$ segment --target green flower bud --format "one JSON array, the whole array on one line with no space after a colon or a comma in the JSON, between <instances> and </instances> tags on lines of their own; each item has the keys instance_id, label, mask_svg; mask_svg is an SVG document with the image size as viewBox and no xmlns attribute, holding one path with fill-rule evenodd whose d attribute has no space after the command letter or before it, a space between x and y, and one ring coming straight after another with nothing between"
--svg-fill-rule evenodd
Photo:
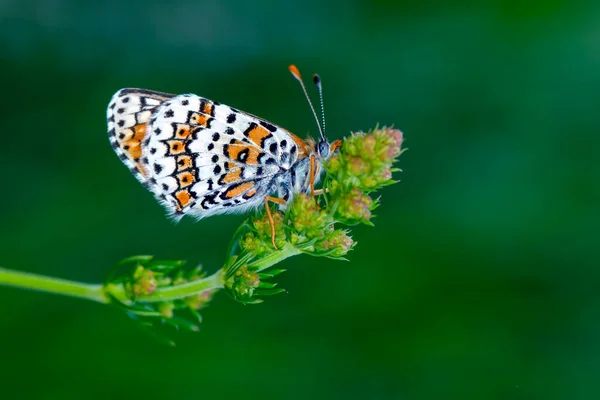
<instances>
[{"instance_id":1,"label":"green flower bud","mask_svg":"<svg viewBox=\"0 0 600 400\"><path fill-rule=\"evenodd\" d=\"M274 251L274 249L271 240L271 225L268 218L268 216L265 212L261 217L252 219L251 222L253 229L241 236L240 243L242 249L255 255L261 257ZM275 228L275 242L278 248L282 248L285 244L286 240L282 213L277 211L272 211L272 215Z\"/></svg>"},{"instance_id":2,"label":"green flower bud","mask_svg":"<svg viewBox=\"0 0 600 400\"><path fill-rule=\"evenodd\" d=\"M243 264L233 275L233 277L228 280L227 285L228 287L235 296L243 299L250 299L255 290L260 284L260 277L256 272L249 270L247 266Z\"/></svg>"},{"instance_id":3,"label":"green flower bud","mask_svg":"<svg viewBox=\"0 0 600 400\"><path fill-rule=\"evenodd\" d=\"M327 168L328 172L332 175L336 175L340 170L342 167L341 157L339 153L334 153L329 159L327 163Z\"/></svg>"},{"instance_id":4,"label":"green flower bud","mask_svg":"<svg viewBox=\"0 0 600 400\"><path fill-rule=\"evenodd\" d=\"M380 161L392 163L401 153L401 146L403 139L403 135L401 131L397 129L387 128L384 128L373 131L373 135L379 143L380 151Z\"/></svg>"},{"instance_id":5,"label":"green flower bud","mask_svg":"<svg viewBox=\"0 0 600 400\"><path fill-rule=\"evenodd\" d=\"M165 302L167 303L162 303L158 306L158 310L161 315L165 318L172 318L174 314L175 305L171 302Z\"/></svg>"},{"instance_id":6,"label":"green flower bud","mask_svg":"<svg viewBox=\"0 0 600 400\"><path fill-rule=\"evenodd\" d=\"M148 295L155 291L157 287L157 283L155 274L152 270L146 269L142 266L138 265L133 275L133 280L131 288L135 296L144 295Z\"/></svg>"},{"instance_id":7,"label":"green flower bud","mask_svg":"<svg viewBox=\"0 0 600 400\"><path fill-rule=\"evenodd\" d=\"M333 179L346 188L357 188L363 191L372 191L392 182L391 167L396 158L401 152L401 145L403 138L401 131L389 128L381 128L366 134L361 132L353 134L345 140L339 153L334 155L326 165L326 170Z\"/></svg>"},{"instance_id":8,"label":"green flower bud","mask_svg":"<svg viewBox=\"0 0 600 400\"><path fill-rule=\"evenodd\" d=\"M341 198L340 198L338 207L336 211L336 216L340 218L343 221L353 221L366 222L370 220L371 216L371 211L374 206L374 202L370 197L360 190L355 187L348 192L340 194Z\"/></svg>"},{"instance_id":9,"label":"green flower bud","mask_svg":"<svg viewBox=\"0 0 600 400\"><path fill-rule=\"evenodd\" d=\"M301 193L296 196L290 210L290 214L289 215L293 229L300 235L310 239L323 236L325 228L332 222L325 211L318 206L314 197L307 194L303 194Z\"/></svg>"},{"instance_id":10,"label":"green flower bud","mask_svg":"<svg viewBox=\"0 0 600 400\"><path fill-rule=\"evenodd\" d=\"M186 306L193 310L199 310L205 307L207 303L211 301L213 296L216 290L205 290L201 292L184 298L184 302Z\"/></svg>"},{"instance_id":11,"label":"green flower bud","mask_svg":"<svg viewBox=\"0 0 600 400\"><path fill-rule=\"evenodd\" d=\"M326 236L325 240L322 241L315 244L315 249L319 252L323 253L327 253L327 256L335 258L341 257L348 253L353 247L355 243L349 235L348 237L348 231L339 229L337 229L330 234Z\"/></svg>"}]
</instances>

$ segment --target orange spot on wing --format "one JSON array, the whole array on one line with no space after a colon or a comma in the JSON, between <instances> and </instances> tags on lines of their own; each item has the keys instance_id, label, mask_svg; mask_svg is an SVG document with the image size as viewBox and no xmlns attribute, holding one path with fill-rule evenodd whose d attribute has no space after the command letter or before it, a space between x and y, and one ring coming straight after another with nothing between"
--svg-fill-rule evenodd
<instances>
[{"instance_id":1,"label":"orange spot on wing","mask_svg":"<svg viewBox=\"0 0 600 400\"><path fill-rule=\"evenodd\" d=\"M128 129L122 130L119 134L126 135L120 140L122 144L121 147L128 157L135 161L137 161L141 156L142 152L141 147L141 143L145 136L146 126L145 124L138 124L133 129Z\"/></svg>"},{"instance_id":2,"label":"orange spot on wing","mask_svg":"<svg viewBox=\"0 0 600 400\"><path fill-rule=\"evenodd\" d=\"M246 193L244 195L245 198L250 198L254 196L257 192L257 189L254 188L250 190Z\"/></svg>"},{"instance_id":3,"label":"orange spot on wing","mask_svg":"<svg viewBox=\"0 0 600 400\"><path fill-rule=\"evenodd\" d=\"M194 125L199 125L205 127L207 126L208 119L211 117L203 114L195 113L193 113L190 117L190 123Z\"/></svg>"},{"instance_id":4,"label":"orange spot on wing","mask_svg":"<svg viewBox=\"0 0 600 400\"><path fill-rule=\"evenodd\" d=\"M136 140L136 141L140 142L144 139L146 130L146 124L139 124L134 127L134 134L132 140Z\"/></svg>"},{"instance_id":5,"label":"orange spot on wing","mask_svg":"<svg viewBox=\"0 0 600 400\"><path fill-rule=\"evenodd\" d=\"M190 134L190 129L189 125L179 124L178 124L176 128L175 138L179 139L183 139L187 138Z\"/></svg>"},{"instance_id":6,"label":"orange spot on wing","mask_svg":"<svg viewBox=\"0 0 600 400\"><path fill-rule=\"evenodd\" d=\"M237 143L231 144L227 147L227 155L230 159L235 160L238 158L240 152L241 152L248 147L244 145L239 142L235 142Z\"/></svg>"},{"instance_id":7,"label":"orange spot on wing","mask_svg":"<svg viewBox=\"0 0 600 400\"><path fill-rule=\"evenodd\" d=\"M168 140L169 146L169 150L171 155L175 155L187 152L186 151L185 142L178 140L170 140L169 142Z\"/></svg>"},{"instance_id":8,"label":"orange spot on wing","mask_svg":"<svg viewBox=\"0 0 600 400\"><path fill-rule=\"evenodd\" d=\"M231 183L239 181L241 179L242 169L240 168L228 173L223 177L222 181L226 183Z\"/></svg>"},{"instance_id":9,"label":"orange spot on wing","mask_svg":"<svg viewBox=\"0 0 600 400\"><path fill-rule=\"evenodd\" d=\"M198 119L198 124L204 127L208 126L207 125L208 119L209 117L205 115L200 115Z\"/></svg>"},{"instance_id":10,"label":"orange spot on wing","mask_svg":"<svg viewBox=\"0 0 600 400\"><path fill-rule=\"evenodd\" d=\"M177 177L180 187L186 187L190 185L195 182L195 175L188 171L187 172L183 172L178 174Z\"/></svg>"},{"instance_id":11,"label":"orange spot on wing","mask_svg":"<svg viewBox=\"0 0 600 400\"><path fill-rule=\"evenodd\" d=\"M191 157L186 155L183 155L178 157L177 162L177 170L180 171L185 170L192 167L192 161Z\"/></svg>"},{"instance_id":12,"label":"orange spot on wing","mask_svg":"<svg viewBox=\"0 0 600 400\"><path fill-rule=\"evenodd\" d=\"M204 105L204 109L202 111L206 114L211 115L212 113L213 105L209 103L207 103Z\"/></svg>"},{"instance_id":13,"label":"orange spot on wing","mask_svg":"<svg viewBox=\"0 0 600 400\"><path fill-rule=\"evenodd\" d=\"M258 146L262 148L263 146L263 140L267 137L271 135L271 133L263 127L258 125L248 132L248 136L251 141Z\"/></svg>"},{"instance_id":14,"label":"orange spot on wing","mask_svg":"<svg viewBox=\"0 0 600 400\"><path fill-rule=\"evenodd\" d=\"M238 196L250 189L254 186L254 182L252 181L248 181L250 182L245 182L238 185L236 185L228 190L225 194L226 198L233 198Z\"/></svg>"},{"instance_id":15,"label":"orange spot on wing","mask_svg":"<svg viewBox=\"0 0 600 400\"><path fill-rule=\"evenodd\" d=\"M246 164L252 165L254 164L258 164L258 157L263 153L257 149L252 147L249 147L250 150Z\"/></svg>"},{"instance_id":16,"label":"orange spot on wing","mask_svg":"<svg viewBox=\"0 0 600 400\"><path fill-rule=\"evenodd\" d=\"M129 140L122 145L122 150L126 153L128 157L135 161L137 161L141 156L142 151L141 150L140 143L136 141L132 140Z\"/></svg>"},{"instance_id":17,"label":"orange spot on wing","mask_svg":"<svg viewBox=\"0 0 600 400\"><path fill-rule=\"evenodd\" d=\"M184 189L179 191L175 194L175 196L181 208L185 207L186 205L190 203L192 197L188 191L189 190Z\"/></svg>"}]
</instances>

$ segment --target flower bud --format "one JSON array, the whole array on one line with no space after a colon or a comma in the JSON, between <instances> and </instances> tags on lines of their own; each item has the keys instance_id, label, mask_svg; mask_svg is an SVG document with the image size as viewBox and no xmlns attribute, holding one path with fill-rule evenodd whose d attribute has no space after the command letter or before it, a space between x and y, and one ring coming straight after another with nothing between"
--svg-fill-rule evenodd
<instances>
[{"instance_id":1,"label":"flower bud","mask_svg":"<svg viewBox=\"0 0 600 400\"><path fill-rule=\"evenodd\" d=\"M373 200L367 195L357 188L353 188L348 192L341 194L339 205L336 211L336 215L342 220L366 222L370 220L371 216L371 210L374 205Z\"/></svg>"},{"instance_id":2,"label":"flower bud","mask_svg":"<svg viewBox=\"0 0 600 400\"><path fill-rule=\"evenodd\" d=\"M341 257L348 253L351 250L355 243L350 236L349 237L346 230L337 229L330 234L321 242L315 243L315 248L318 252L327 253L327 256L335 258Z\"/></svg>"},{"instance_id":3,"label":"flower bud","mask_svg":"<svg viewBox=\"0 0 600 400\"><path fill-rule=\"evenodd\" d=\"M271 225L268 218L268 216L265 212L260 218L255 218L251 220L252 227L254 228L242 235L239 243L243 250L250 252L257 256L263 256L274 251L274 249L271 240ZM275 211L271 213L273 218L275 229L275 241L278 248L282 248L285 244L286 238L283 223L283 217L281 212Z\"/></svg>"},{"instance_id":4,"label":"flower bud","mask_svg":"<svg viewBox=\"0 0 600 400\"><path fill-rule=\"evenodd\" d=\"M259 275L255 272L248 269L246 265L243 265L236 271L231 279L227 283L228 288L231 290L236 297L245 298L251 298L254 291L260 284L260 280Z\"/></svg>"},{"instance_id":5,"label":"flower bud","mask_svg":"<svg viewBox=\"0 0 600 400\"><path fill-rule=\"evenodd\" d=\"M142 266L138 265L133 275L133 280L131 288L135 296L144 295L148 295L154 292L157 287L157 283L154 272L148 269L146 269Z\"/></svg>"},{"instance_id":6,"label":"flower bud","mask_svg":"<svg viewBox=\"0 0 600 400\"><path fill-rule=\"evenodd\" d=\"M295 198L290 211L290 217L292 224L292 226L296 232L310 239L316 237L323 236L323 232L325 229L331 222L328 217L326 212L321 209L316 202L314 197L307 194L299 193Z\"/></svg>"},{"instance_id":7,"label":"flower bud","mask_svg":"<svg viewBox=\"0 0 600 400\"><path fill-rule=\"evenodd\" d=\"M174 314L175 305L171 302L164 302L166 303L162 303L158 306L158 310L161 315L165 318L172 318Z\"/></svg>"},{"instance_id":8,"label":"flower bud","mask_svg":"<svg viewBox=\"0 0 600 400\"><path fill-rule=\"evenodd\" d=\"M184 302L190 309L194 310L198 310L203 309L205 305L211 301L214 294L217 291L213 289L209 289L184 298Z\"/></svg>"},{"instance_id":9,"label":"flower bud","mask_svg":"<svg viewBox=\"0 0 600 400\"><path fill-rule=\"evenodd\" d=\"M362 132L355 133L345 140L339 153L334 155L325 166L331 178L346 188L357 188L363 191L372 191L391 183L391 167L396 158L401 152L401 145L403 138L402 131L390 128L380 128L366 134Z\"/></svg>"}]
</instances>

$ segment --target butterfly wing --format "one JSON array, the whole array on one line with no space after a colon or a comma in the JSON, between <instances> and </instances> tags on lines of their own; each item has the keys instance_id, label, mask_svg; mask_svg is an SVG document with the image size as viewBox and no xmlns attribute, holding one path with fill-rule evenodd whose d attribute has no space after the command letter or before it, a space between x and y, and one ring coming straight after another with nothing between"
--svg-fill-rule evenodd
<instances>
[{"instance_id":1,"label":"butterfly wing","mask_svg":"<svg viewBox=\"0 0 600 400\"><path fill-rule=\"evenodd\" d=\"M141 161L143 155L144 141L148 140L147 124L154 111L164 102L175 95L141 89L133 89L120 89L112 98L107 109L108 133L111 145L123 163L127 166L140 182L147 184L148 172L144 170Z\"/></svg>"},{"instance_id":2,"label":"butterfly wing","mask_svg":"<svg viewBox=\"0 0 600 400\"><path fill-rule=\"evenodd\" d=\"M306 154L305 143L287 131L257 117L195 95L179 95L163 102L152 115L148 124L149 134L147 144L142 143L141 169L147 173L148 187L175 218L190 215L200 218L213 214L244 211L262 204L264 197L276 190L281 180L295 162Z\"/></svg>"}]
</instances>

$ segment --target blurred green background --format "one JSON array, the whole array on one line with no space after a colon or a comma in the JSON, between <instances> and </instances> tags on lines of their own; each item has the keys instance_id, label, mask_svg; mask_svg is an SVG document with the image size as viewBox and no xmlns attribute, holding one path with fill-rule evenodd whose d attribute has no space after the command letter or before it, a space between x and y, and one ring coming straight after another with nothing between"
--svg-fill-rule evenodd
<instances>
[{"instance_id":1,"label":"blurred green background","mask_svg":"<svg viewBox=\"0 0 600 400\"><path fill-rule=\"evenodd\" d=\"M594 399L600 397L600 270L598 266L599 179L600 3L569 5L562 1L421 2L413 1L273 2L269 1L103 2L0 0L0 179L0 266L97 283L117 260L130 255L151 253L163 258L184 258L215 271L223 260L228 242L243 216L221 216L172 224L163 210L118 160L106 138L105 109L112 94L121 87L140 87L174 93L196 93L261 116L304 136L316 130L303 96L286 68L294 62L308 78L315 71L323 77L328 131L331 138L389 123L404 131L409 151L401 156L400 184L384 189L374 228L361 226L352 231L359 244L346 263L302 256L286 261L279 283L289 291L257 306L241 306L220 292L205 313L201 333L180 335L176 349L159 345L117 309L69 298L0 287L0 397L43 399L143 398L148 399L254 398L549 399Z\"/></svg>"}]
</instances>

